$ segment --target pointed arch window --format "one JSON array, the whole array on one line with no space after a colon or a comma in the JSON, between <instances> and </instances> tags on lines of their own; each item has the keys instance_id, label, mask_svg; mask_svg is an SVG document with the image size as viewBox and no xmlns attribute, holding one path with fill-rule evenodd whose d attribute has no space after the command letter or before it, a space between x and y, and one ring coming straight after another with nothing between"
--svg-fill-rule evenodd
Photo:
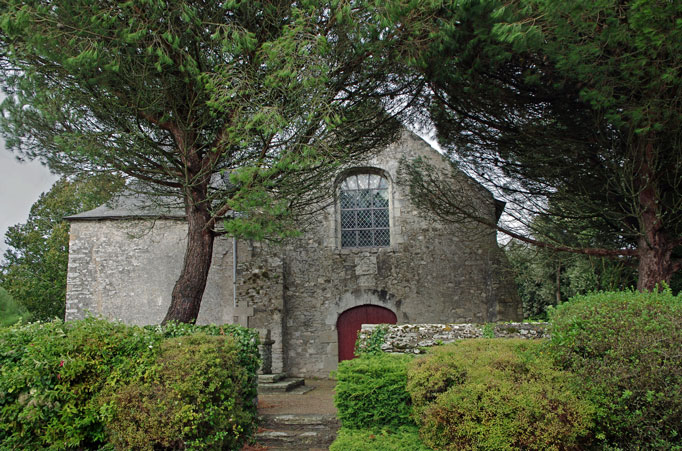
<instances>
[{"instance_id":1,"label":"pointed arch window","mask_svg":"<svg viewBox=\"0 0 682 451\"><path fill-rule=\"evenodd\" d=\"M352 174L343 180L340 187L341 239L341 247L345 248L352 247L382 247L390 245L389 194L389 187L388 180L383 176L373 173Z\"/></svg>"}]
</instances>

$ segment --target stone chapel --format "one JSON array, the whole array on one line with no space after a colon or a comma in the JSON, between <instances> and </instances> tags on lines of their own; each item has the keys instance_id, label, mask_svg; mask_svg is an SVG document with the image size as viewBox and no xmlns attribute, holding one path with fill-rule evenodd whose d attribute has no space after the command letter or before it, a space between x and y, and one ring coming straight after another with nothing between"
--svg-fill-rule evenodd
<instances>
[{"instance_id":1,"label":"stone chapel","mask_svg":"<svg viewBox=\"0 0 682 451\"><path fill-rule=\"evenodd\" d=\"M423 157L439 168L450 167L445 158L419 137L405 130L400 139L355 168L342 170L334 181L336 198L300 236L283 244L271 244L221 237L216 240L211 268L197 323L236 323L260 330L272 340L272 371L299 376L328 377L342 359L352 358L356 333L362 323L438 323L510 321L522 319L522 306L493 231L466 232L456 224L440 222L422 215L409 200L407 187L398 185L397 171L401 158ZM71 224L67 287L66 320L79 319L89 314L139 325L160 323L167 311L172 288L180 272L185 247L186 225L181 209L151 207L142 197L121 197L115 202L68 218ZM500 206L486 189L472 181L468 185L486 200L478 207L493 220L499 219Z\"/></svg>"}]
</instances>

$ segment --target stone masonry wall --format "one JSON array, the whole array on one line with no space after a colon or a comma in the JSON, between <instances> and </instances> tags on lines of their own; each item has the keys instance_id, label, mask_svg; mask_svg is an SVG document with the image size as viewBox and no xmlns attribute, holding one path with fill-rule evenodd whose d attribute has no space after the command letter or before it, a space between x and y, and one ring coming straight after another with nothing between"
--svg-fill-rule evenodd
<instances>
[{"instance_id":1,"label":"stone masonry wall","mask_svg":"<svg viewBox=\"0 0 682 451\"><path fill-rule=\"evenodd\" d=\"M449 168L444 159L418 137L407 133L401 140L362 165L366 171L380 171L389 181L391 245L387 247L349 249L340 247L339 213L335 204L323 211L317 227L307 230L302 238L282 248L284 262L285 332L286 366L291 374L325 377L338 366L338 341L337 320L344 311L362 305L373 305L387 308L396 314L398 323L485 322L522 319L521 306L514 286L506 276L502 253L497 244L494 231L465 228L427 218L410 203L408 188L399 184L398 169L401 159L422 156L441 168ZM473 186L482 191L470 197L485 200L479 207L492 218L495 213L492 195L478 186Z\"/></svg>"},{"instance_id":2,"label":"stone masonry wall","mask_svg":"<svg viewBox=\"0 0 682 451\"><path fill-rule=\"evenodd\" d=\"M384 331L383 338L382 351L390 353L401 353L418 354L423 353L425 348L437 345L451 343L460 339L481 338L488 336L500 338L514 338L537 339L548 338L547 323L502 323L489 325L473 324L415 324L393 325L363 325L358 337L360 348L366 347L371 335L376 332L379 327Z\"/></svg>"},{"instance_id":3,"label":"stone masonry wall","mask_svg":"<svg viewBox=\"0 0 682 451\"><path fill-rule=\"evenodd\" d=\"M339 205L333 203L321 212L316 222L298 238L281 245L251 243L239 239L237 274L237 301L232 300L234 288L232 240L224 237L216 239L211 270L197 323L236 323L255 328L273 340L273 372L284 371L292 375L326 377L338 367L338 318L344 312L357 306L370 305L383 307L395 313L398 323L483 323L522 319L521 303L508 273L494 231L444 223L425 216L410 203L408 187L400 186L398 172L401 159L419 157L428 159L443 171L449 169L448 162L423 141L407 131L399 141L351 171L382 173L389 181L390 247L341 249ZM186 223L182 220L90 219L72 220L67 289L66 320L80 318L89 313L134 324L156 324L162 320L168 307L173 286L181 270L186 240ZM494 219L495 209L492 195L461 174L460 182L471 191L471 199L484 215ZM344 173L331 183L341 183Z\"/></svg>"},{"instance_id":4,"label":"stone masonry wall","mask_svg":"<svg viewBox=\"0 0 682 451\"><path fill-rule=\"evenodd\" d=\"M237 280L238 278L237 305L245 308L248 315L247 321L242 324L259 330L262 342L266 340L272 340L271 350L272 366L272 372L276 373L285 372L285 361L283 332L284 322L283 263L281 258L273 254L267 247L262 247L259 243L248 242L250 259L238 265ZM245 260L243 254L238 254L239 261Z\"/></svg>"},{"instance_id":5,"label":"stone masonry wall","mask_svg":"<svg viewBox=\"0 0 682 451\"><path fill-rule=\"evenodd\" d=\"M170 304L171 292L181 270L185 247L187 226L183 220L113 220L73 221L71 225L67 291L66 320L80 319L89 314L136 325L158 324L162 321ZM233 296L233 244L231 238L221 237L215 241L212 264L197 321L198 324L236 324L259 329L264 336L268 332L273 340L273 371L283 372L283 267L281 258L264 253L260 245L238 240L237 293L236 305Z\"/></svg>"}]
</instances>

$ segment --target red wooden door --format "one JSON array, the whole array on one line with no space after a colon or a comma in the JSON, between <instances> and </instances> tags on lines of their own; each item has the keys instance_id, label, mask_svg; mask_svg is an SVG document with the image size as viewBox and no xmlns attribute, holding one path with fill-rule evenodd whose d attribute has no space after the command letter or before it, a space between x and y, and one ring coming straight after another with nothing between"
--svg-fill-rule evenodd
<instances>
[{"instance_id":1,"label":"red wooden door","mask_svg":"<svg viewBox=\"0 0 682 451\"><path fill-rule=\"evenodd\" d=\"M339 361L351 359L355 357L354 350L358 332L361 328L361 324L396 324L397 320L396 315L390 310L383 307L372 305L363 305L344 311L337 320L338 346Z\"/></svg>"}]
</instances>

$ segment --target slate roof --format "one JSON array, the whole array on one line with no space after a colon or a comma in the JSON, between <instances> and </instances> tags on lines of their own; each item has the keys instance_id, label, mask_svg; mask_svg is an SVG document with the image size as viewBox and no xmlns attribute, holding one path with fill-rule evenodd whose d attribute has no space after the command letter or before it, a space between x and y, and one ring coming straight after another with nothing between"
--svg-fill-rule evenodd
<instances>
[{"instance_id":1,"label":"slate roof","mask_svg":"<svg viewBox=\"0 0 682 451\"><path fill-rule=\"evenodd\" d=\"M69 221L111 219L152 218L185 219L185 212L180 199L169 195L161 196L155 196L126 189L109 202L94 209L64 218Z\"/></svg>"}]
</instances>

